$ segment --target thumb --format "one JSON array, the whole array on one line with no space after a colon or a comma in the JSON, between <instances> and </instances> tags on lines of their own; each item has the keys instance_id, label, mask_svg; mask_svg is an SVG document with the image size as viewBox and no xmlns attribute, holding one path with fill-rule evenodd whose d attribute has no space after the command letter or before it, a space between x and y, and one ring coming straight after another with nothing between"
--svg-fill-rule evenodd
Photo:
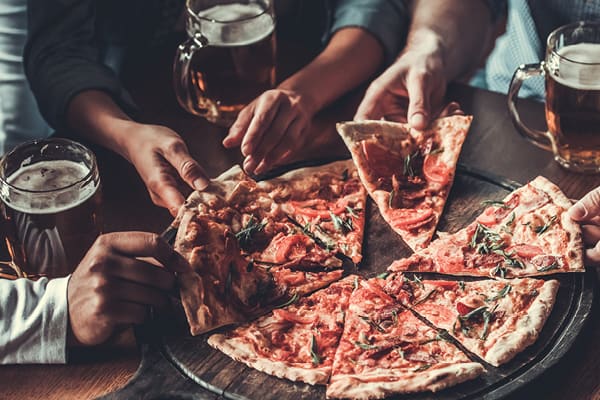
<instances>
[{"instance_id":1,"label":"thumb","mask_svg":"<svg viewBox=\"0 0 600 400\"><path fill-rule=\"evenodd\" d=\"M581 222L590 220L596 216L600 215L600 187L596 188L588 193L568 210L568 214L573 220Z\"/></svg>"},{"instance_id":2,"label":"thumb","mask_svg":"<svg viewBox=\"0 0 600 400\"><path fill-rule=\"evenodd\" d=\"M182 140L178 145L171 146L163 154L166 160L174 167L181 178L185 182L191 187L196 190L203 190L208 186L209 181L205 172L201 166L190 156L187 147Z\"/></svg>"}]
</instances>

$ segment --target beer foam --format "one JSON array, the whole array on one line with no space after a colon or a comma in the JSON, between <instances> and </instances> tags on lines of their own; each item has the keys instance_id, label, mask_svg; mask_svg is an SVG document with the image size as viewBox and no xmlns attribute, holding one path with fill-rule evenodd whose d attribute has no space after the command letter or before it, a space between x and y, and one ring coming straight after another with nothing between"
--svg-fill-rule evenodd
<instances>
[{"instance_id":1,"label":"beer foam","mask_svg":"<svg viewBox=\"0 0 600 400\"><path fill-rule=\"evenodd\" d=\"M94 194L97 188L97 184L88 184L83 187L75 185L89 174L90 169L82 163L66 160L51 160L23 166L8 177L7 182L15 188L29 192L10 191L2 194L5 202L12 208L18 211L31 214L55 213L72 208L84 202Z\"/></svg>"},{"instance_id":2,"label":"beer foam","mask_svg":"<svg viewBox=\"0 0 600 400\"><path fill-rule=\"evenodd\" d=\"M248 4L233 3L214 6L198 13L197 15L202 18L217 21L215 22L202 22L200 30L202 34L207 40L209 45L222 47L243 46L249 45L260 41L268 36L274 31L275 25L273 18L270 14L264 11L263 7L256 3ZM243 19L248 19L242 22L235 22Z\"/></svg>"},{"instance_id":3,"label":"beer foam","mask_svg":"<svg viewBox=\"0 0 600 400\"><path fill-rule=\"evenodd\" d=\"M566 86L582 90L600 90L600 54L600 43L581 43L573 45L565 46L558 50L557 54L569 60L559 59L559 71L552 74L553 78L560 83Z\"/></svg>"}]
</instances>

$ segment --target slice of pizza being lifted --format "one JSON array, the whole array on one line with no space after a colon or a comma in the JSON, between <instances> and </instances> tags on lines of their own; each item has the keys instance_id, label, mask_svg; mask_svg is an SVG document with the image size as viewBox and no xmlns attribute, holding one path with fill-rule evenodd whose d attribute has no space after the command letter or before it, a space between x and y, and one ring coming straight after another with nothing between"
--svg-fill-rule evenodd
<instances>
[{"instance_id":1,"label":"slice of pizza being lifted","mask_svg":"<svg viewBox=\"0 0 600 400\"><path fill-rule=\"evenodd\" d=\"M394 394L424 391L437 391L479 376L484 370L482 364L470 361L468 357L436 331L425 324L393 298L386 294L381 287L379 278L359 282L359 288L352 293L342 336L335 357L331 379L327 389L327 398L380 399Z\"/></svg>"},{"instance_id":2,"label":"slice of pizza being lifted","mask_svg":"<svg viewBox=\"0 0 600 400\"><path fill-rule=\"evenodd\" d=\"M572 204L558 187L541 176L511 193L501 201L493 201L475 221L453 234L445 234L431 243L429 247L414 254L408 258L396 261L389 266L390 271L436 272L454 275L489 276L505 278L546 275L561 272L584 272L583 247L580 227L569 217L567 211Z\"/></svg>"},{"instance_id":3,"label":"slice of pizza being lifted","mask_svg":"<svg viewBox=\"0 0 600 400\"><path fill-rule=\"evenodd\" d=\"M457 161L472 119L472 116L452 116L435 120L427 130L421 131L413 129L407 124L379 121L349 122L337 124L337 129L349 149L361 179L385 220L414 251L426 247L434 234L454 179Z\"/></svg>"},{"instance_id":4,"label":"slice of pizza being lifted","mask_svg":"<svg viewBox=\"0 0 600 400\"><path fill-rule=\"evenodd\" d=\"M383 289L406 306L410 307L437 327L445 330L453 336L467 349L493 365L498 366L507 362L527 347L536 341L553 307L559 285L558 281L527 278L508 280L485 280L468 282L439 280L421 280L417 277L410 278L401 274L388 275Z\"/></svg>"}]
</instances>

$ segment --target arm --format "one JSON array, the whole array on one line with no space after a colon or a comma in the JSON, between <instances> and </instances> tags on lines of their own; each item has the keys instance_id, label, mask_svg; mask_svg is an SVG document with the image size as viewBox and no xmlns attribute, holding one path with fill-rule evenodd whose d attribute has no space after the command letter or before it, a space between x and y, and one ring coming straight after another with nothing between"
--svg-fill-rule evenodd
<instances>
[{"instance_id":1,"label":"arm","mask_svg":"<svg viewBox=\"0 0 600 400\"><path fill-rule=\"evenodd\" d=\"M162 311L169 305L168 294L172 289L175 281L173 272L186 272L190 265L156 234L137 232L120 232L103 235L99 237L70 277L52 279L42 278L36 282L26 279L10 280L0 280L0 364L41 363L65 363L67 346L89 346L103 343L117 331L130 324L143 322L150 306ZM150 257L166 268L144 261Z\"/></svg>"},{"instance_id":2,"label":"arm","mask_svg":"<svg viewBox=\"0 0 600 400\"><path fill-rule=\"evenodd\" d=\"M354 1L340 1L334 13L334 20L331 27L332 34L327 46L312 62L279 85L277 89L265 92L242 111L233 125L223 143L227 147L241 146L241 152L245 156L244 168L248 173L261 174L273 166L285 163L295 151L302 148L310 139L307 134L313 117L318 112L352 89L356 87L373 75L382 65L386 54L395 51L399 41L400 24L402 7L395 1ZM390 20L395 23L390 25Z\"/></svg>"},{"instance_id":3,"label":"arm","mask_svg":"<svg viewBox=\"0 0 600 400\"><path fill-rule=\"evenodd\" d=\"M408 120L415 128L422 129L426 127L431 119L441 111L447 83L469 72L479 64L494 39L496 17L486 3L494 1L474 0L418 0L413 3L412 20L405 49L391 67L372 83L358 109L355 119L378 119L382 117L395 120Z\"/></svg>"},{"instance_id":4,"label":"arm","mask_svg":"<svg viewBox=\"0 0 600 400\"><path fill-rule=\"evenodd\" d=\"M147 187L153 201L174 213L185 199L178 189L181 179L194 189L202 189L207 182L201 167L190 157L184 142L176 133L165 127L140 124L133 121L126 113L134 110L135 106L113 71L101 63L96 30L98 10L94 1L29 0L29 28L30 34L24 55L27 76L42 113L49 123L58 130L69 130L115 151L130 161L137 169Z\"/></svg>"},{"instance_id":5,"label":"arm","mask_svg":"<svg viewBox=\"0 0 600 400\"><path fill-rule=\"evenodd\" d=\"M0 279L0 364L33 363L66 363L66 336L68 319L67 300L67 284L69 277L50 280L44 277L36 281L21 279L13 281Z\"/></svg>"}]
</instances>

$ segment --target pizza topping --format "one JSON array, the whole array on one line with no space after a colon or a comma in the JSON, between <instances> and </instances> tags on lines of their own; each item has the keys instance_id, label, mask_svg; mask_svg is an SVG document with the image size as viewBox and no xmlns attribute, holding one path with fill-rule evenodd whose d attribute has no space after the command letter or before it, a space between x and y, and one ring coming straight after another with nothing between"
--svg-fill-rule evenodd
<instances>
[{"instance_id":1,"label":"pizza topping","mask_svg":"<svg viewBox=\"0 0 600 400\"><path fill-rule=\"evenodd\" d=\"M420 299L414 303L415 306L420 304L424 302L436 292L436 290L435 288L431 290L425 295Z\"/></svg>"},{"instance_id":2,"label":"pizza topping","mask_svg":"<svg viewBox=\"0 0 600 400\"><path fill-rule=\"evenodd\" d=\"M459 287L460 290L464 291L465 289L465 285L464 281L458 281L457 283Z\"/></svg>"},{"instance_id":3,"label":"pizza topping","mask_svg":"<svg viewBox=\"0 0 600 400\"><path fill-rule=\"evenodd\" d=\"M549 255L540 255L532 258L532 264L536 265L539 272L545 272L551 270L560 268L559 262L555 256Z\"/></svg>"},{"instance_id":4,"label":"pizza topping","mask_svg":"<svg viewBox=\"0 0 600 400\"><path fill-rule=\"evenodd\" d=\"M396 226L406 230L413 230L425 225L436 219L432 209L433 208L421 208L419 209L399 209L395 210L393 218L393 226Z\"/></svg>"},{"instance_id":5,"label":"pizza topping","mask_svg":"<svg viewBox=\"0 0 600 400\"><path fill-rule=\"evenodd\" d=\"M304 325L313 323L316 316L312 318L308 317L304 317L292 312L288 311L284 309L274 309L272 313L274 317L280 320L284 321L288 321L293 323L304 324Z\"/></svg>"},{"instance_id":6,"label":"pizza topping","mask_svg":"<svg viewBox=\"0 0 600 400\"><path fill-rule=\"evenodd\" d=\"M553 223L554 223L558 216L554 215L550 217L550 218L544 225L533 227L532 226L533 231L539 235L541 235L548 230Z\"/></svg>"},{"instance_id":7,"label":"pizza topping","mask_svg":"<svg viewBox=\"0 0 600 400\"><path fill-rule=\"evenodd\" d=\"M432 364L425 364L419 367L412 371L415 372L419 372L427 370L432 367Z\"/></svg>"},{"instance_id":8,"label":"pizza topping","mask_svg":"<svg viewBox=\"0 0 600 400\"><path fill-rule=\"evenodd\" d=\"M423 167L423 173L425 177L429 182L433 182L437 183L441 185L445 185L449 182L450 178L450 170L446 164L442 160L440 156L436 153L431 152L425 156Z\"/></svg>"},{"instance_id":9,"label":"pizza topping","mask_svg":"<svg viewBox=\"0 0 600 400\"><path fill-rule=\"evenodd\" d=\"M530 259L544 252L543 249L538 246L526 244L517 244L519 245L514 245L509 248L510 251L521 257L525 259Z\"/></svg>"},{"instance_id":10,"label":"pizza topping","mask_svg":"<svg viewBox=\"0 0 600 400\"><path fill-rule=\"evenodd\" d=\"M298 301L299 297L297 293L294 293L292 297L287 301L286 302L275 307L276 308L283 308L295 303Z\"/></svg>"},{"instance_id":11,"label":"pizza topping","mask_svg":"<svg viewBox=\"0 0 600 400\"><path fill-rule=\"evenodd\" d=\"M377 331L381 332L385 332L384 328L374 321L367 316L363 315L359 315L359 318L370 326Z\"/></svg>"},{"instance_id":12,"label":"pizza topping","mask_svg":"<svg viewBox=\"0 0 600 400\"><path fill-rule=\"evenodd\" d=\"M464 316L467 314L468 314L474 310L474 308L468 306L461 302L457 302L457 306L456 307L459 314L459 315Z\"/></svg>"},{"instance_id":13,"label":"pizza topping","mask_svg":"<svg viewBox=\"0 0 600 400\"><path fill-rule=\"evenodd\" d=\"M242 249L248 249L252 245L255 234L263 230L267 223L266 221L258 222L254 216L251 216L246 224L243 229L236 233L235 236L238 240L239 244Z\"/></svg>"},{"instance_id":14,"label":"pizza topping","mask_svg":"<svg viewBox=\"0 0 600 400\"><path fill-rule=\"evenodd\" d=\"M476 249L477 253L482 254L488 254L496 250L500 250L505 244L501 236L486 226L478 222L470 242L470 248Z\"/></svg>"},{"instance_id":15,"label":"pizza topping","mask_svg":"<svg viewBox=\"0 0 600 400\"><path fill-rule=\"evenodd\" d=\"M403 171L404 175L408 176L409 177L415 177L415 171L413 167L413 162L419 154L420 153L416 152L415 153L407 155L404 160L404 167Z\"/></svg>"},{"instance_id":16,"label":"pizza topping","mask_svg":"<svg viewBox=\"0 0 600 400\"><path fill-rule=\"evenodd\" d=\"M376 277L380 279L386 279L389 275L390 273L387 271L384 272L379 274Z\"/></svg>"},{"instance_id":17,"label":"pizza topping","mask_svg":"<svg viewBox=\"0 0 600 400\"><path fill-rule=\"evenodd\" d=\"M332 212L330 212L330 215L333 222L336 230L342 233L347 233L353 230L354 229L352 219L351 217L344 219L336 215Z\"/></svg>"},{"instance_id":18,"label":"pizza topping","mask_svg":"<svg viewBox=\"0 0 600 400\"><path fill-rule=\"evenodd\" d=\"M485 301L488 302L492 302L504 297L511 291L512 287L510 284L506 284L502 290L501 290L495 295L489 298L486 298Z\"/></svg>"},{"instance_id":19,"label":"pizza topping","mask_svg":"<svg viewBox=\"0 0 600 400\"><path fill-rule=\"evenodd\" d=\"M318 348L316 339L314 333L311 337L310 348L310 352L312 360L313 365L318 365L321 363L321 359L318 353Z\"/></svg>"},{"instance_id":20,"label":"pizza topping","mask_svg":"<svg viewBox=\"0 0 600 400\"><path fill-rule=\"evenodd\" d=\"M485 200L480 203L483 205L489 206L493 206L500 207L505 209L509 209L512 208L502 201L490 200Z\"/></svg>"},{"instance_id":21,"label":"pizza topping","mask_svg":"<svg viewBox=\"0 0 600 400\"><path fill-rule=\"evenodd\" d=\"M485 340L489 333L489 325L494 315L496 309L498 305L496 305L490 312L487 306L482 306L475 309L463 315L458 316L457 320L462 333L469 338L472 325L478 321L483 320L483 324L484 324L482 333L480 337L481 340ZM456 335L455 323L453 329Z\"/></svg>"}]
</instances>

